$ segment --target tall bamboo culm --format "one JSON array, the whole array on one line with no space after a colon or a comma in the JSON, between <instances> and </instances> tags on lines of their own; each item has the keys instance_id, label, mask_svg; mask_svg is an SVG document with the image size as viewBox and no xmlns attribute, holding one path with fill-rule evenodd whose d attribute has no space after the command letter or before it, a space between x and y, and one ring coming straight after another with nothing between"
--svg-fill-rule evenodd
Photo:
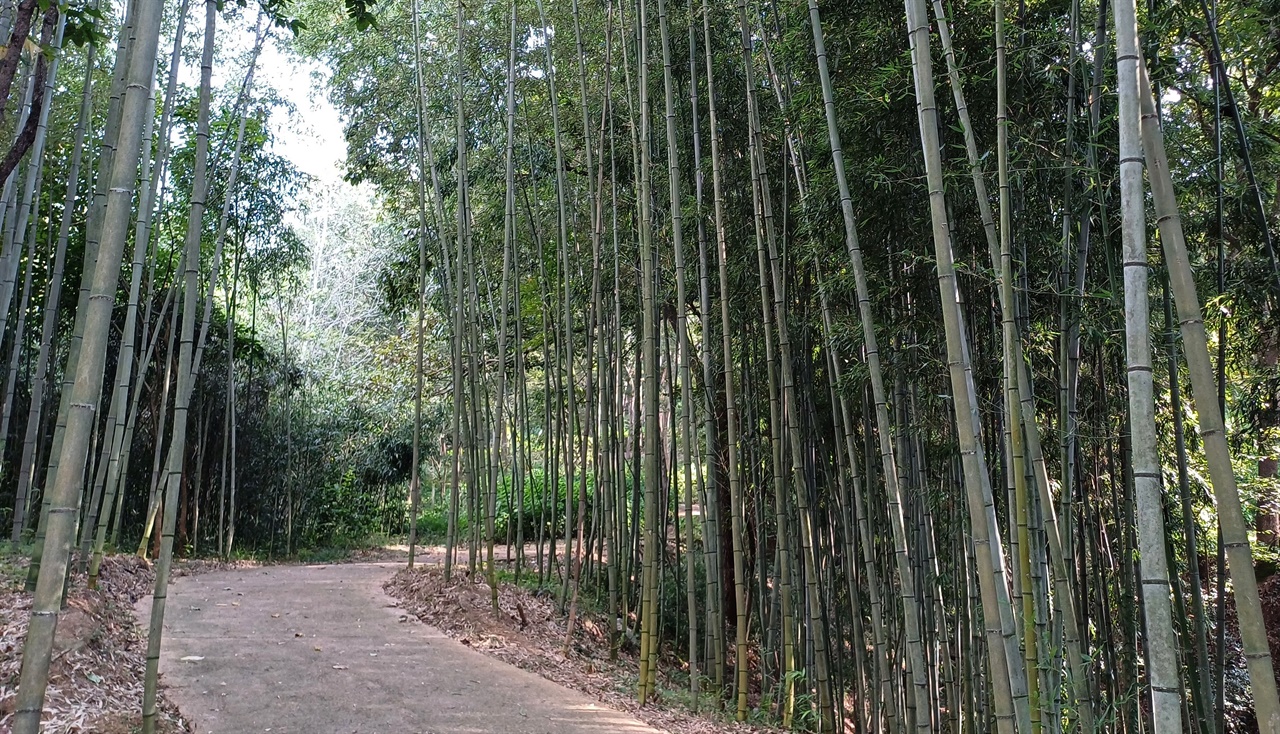
<instances>
[{"instance_id":1,"label":"tall bamboo culm","mask_svg":"<svg viewBox=\"0 0 1280 734\"><path fill-rule=\"evenodd\" d=\"M1141 115L1141 143L1145 150L1156 215L1192 384L1193 399L1217 505L1218 519L1231 576L1243 647L1260 730L1266 734L1280 734L1280 703L1253 564L1252 554L1218 399L1218 385L1209 356L1207 336L1185 238L1178 212L1177 201L1151 86L1141 59L1136 57L1135 84ZM1117 45L1123 32L1135 40L1131 47L1136 53L1136 24L1121 26L1120 5L1131 0L1122 0L1117 5ZM1172 694L1181 698L1180 685Z\"/></svg>"},{"instance_id":2,"label":"tall bamboo culm","mask_svg":"<svg viewBox=\"0 0 1280 734\"><path fill-rule=\"evenodd\" d=\"M127 71L129 84L124 96L119 134L119 151L114 158L98 256L94 269L84 275L92 282L84 322L84 334L69 407L67 426L61 448L60 465L68 469L79 466L80 470L62 471L48 492L50 508L44 542L45 549L33 599L31 619L25 644L14 726L15 734L35 734L39 729L58 614L74 535L83 475L96 404L100 398L108 344L110 320L129 225L141 146L142 121L153 80L163 6L159 0L138 0L137 36Z\"/></svg>"},{"instance_id":3,"label":"tall bamboo culm","mask_svg":"<svg viewBox=\"0 0 1280 734\"><path fill-rule=\"evenodd\" d=\"M927 13L923 0L906 0L906 13L917 104L921 145L925 167L946 345L946 353L969 518L977 565L983 621L986 628L987 650L999 732L1015 732L1027 732L1031 730L1024 669L1010 608L1003 564L1003 555L984 452L977 435L978 414L958 284L956 277L944 189Z\"/></svg>"}]
</instances>

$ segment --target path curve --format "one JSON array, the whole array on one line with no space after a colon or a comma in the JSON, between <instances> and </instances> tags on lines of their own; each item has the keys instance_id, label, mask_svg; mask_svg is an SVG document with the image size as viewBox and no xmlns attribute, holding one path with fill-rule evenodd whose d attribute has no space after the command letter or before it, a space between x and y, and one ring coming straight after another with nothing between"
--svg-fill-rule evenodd
<instances>
[{"instance_id":1,"label":"path curve","mask_svg":"<svg viewBox=\"0 0 1280 734\"><path fill-rule=\"evenodd\" d=\"M624 714L605 708L588 697L471 649L403 612L381 587L402 564L366 563L307 566L277 566L210 573L176 579L170 589L160 670L167 695L199 734L524 734L659 734L656 730ZM136 607L141 625L146 629L151 600L147 597Z\"/></svg>"}]
</instances>

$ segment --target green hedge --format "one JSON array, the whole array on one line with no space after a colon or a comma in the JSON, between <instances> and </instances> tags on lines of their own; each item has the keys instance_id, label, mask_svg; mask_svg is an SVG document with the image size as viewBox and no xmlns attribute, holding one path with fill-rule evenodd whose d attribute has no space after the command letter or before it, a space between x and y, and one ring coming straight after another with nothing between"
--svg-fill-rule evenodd
<instances>
[{"instance_id":1,"label":"green hedge","mask_svg":"<svg viewBox=\"0 0 1280 734\"><path fill-rule=\"evenodd\" d=\"M563 474L558 474L555 488L550 487L550 479L543 471L539 470L530 475L521 476L519 491L510 475L504 476L500 481L495 512L495 539L503 544L509 536L514 540L522 528L525 542L533 542L538 536L540 526L544 536L562 537L565 531L565 519L566 483ZM443 491L444 499L436 503L424 503L418 518L419 537L443 540L447 532L448 502L448 488ZM459 534L464 535L472 520L467 517L468 497L464 486L459 501ZM585 478L588 521L594 512L596 498L594 474L588 473ZM577 493L583 485L583 477L579 474L575 476L572 496L574 517L576 518L578 505ZM523 497L523 519L521 515L521 493ZM481 517L474 520L483 523L485 518Z\"/></svg>"}]
</instances>

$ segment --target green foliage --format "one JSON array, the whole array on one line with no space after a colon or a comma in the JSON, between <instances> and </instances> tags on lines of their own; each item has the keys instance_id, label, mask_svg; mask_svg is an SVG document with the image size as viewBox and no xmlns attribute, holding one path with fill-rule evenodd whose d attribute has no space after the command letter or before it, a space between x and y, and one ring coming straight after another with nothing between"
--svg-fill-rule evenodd
<instances>
[{"instance_id":1,"label":"green foliage","mask_svg":"<svg viewBox=\"0 0 1280 734\"><path fill-rule=\"evenodd\" d=\"M348 15L354 22L357 30L362 31L368 30L377 26L376 19L372 12L372 8L376 4L376 0L344 0L344 4Z\"/></svg>"},{"instance_id":2,"label":"green foliage","mask_svg":"<svg viewBox=\"0 0 1280 734\"><path fill-rule=\"evenodd\" d=\"M567 496L572 498L572 514L576 517L578 510L578 495L584 479L581 473L576 475L571 495L562 472L556 474L554 487L545 469L534 470L531 476L521 477L519 492L511 477L504 475L499 485L495 515L495 537L499 539L515 538L520 526L520 494L523 494L523 536L528 543L538 538L539 527L545 536L562 537L565 531L566 508L565 504ZM594 476L589 474L585 477L587 502L588 524L594 507L595 495Z\"/></svg>"},{"instance_id":3,"label":"green foliage","mask_svg":"<svg viewBox=\"0 0 1280 734\"><path fill-rule=\"evenodd\" d=\"M269 120L288 106L267 92L250 104L240 181L234 191L215 175L202 234L207 269L217 211L230 200L229 251L240 265L233 365L225 338L231 295L219 293L195 414L208 423L200 455L206 462L224 437L218 411L235 388L239 437L239 538L268 554L284 547L287 517L302 557L321 560L413 521L425 543L445 538L450 459L464 439L452 435L452 381L467 378L465 432L482 447L498 373L523 366L525 381L508 380L512 424L525 422L530 443L577 442L566 393L633 406L640 386L586 380L588 334L618 336L592 376L603 378L607 358L630 372L638 349L637 210L635 17L603 3L582 3L580 28L567 3L547 3L546 26L529 0L517 2L514 262L517 273L507 364L499 364L497 290L506 230L505 67L508 5L468 3L462 44L457 43L457 4L408 0L264 0L273 22L294 32L293 46L327 65L330 98L344 116L347 181L368 188L321 190L273 151ZM753 234L766 231L755 212L752 159L767 161L783 264L798 415L805 438L802 470L818 520L843 518L851 463L834 429L839 397L850 399L853 453L864 453L873 549L887 550L874 432L867 427L869 370L804 3L760 5L745 60L732 3L709 5L710 49L700 49L698 10L672 3L672 25L695 24L693 47L673 45L678 94L708 92L700 67L705 52L716 76L719 130L701 120L702 170L693 163L694 133L683 98L674 131L686 199L667 202L668 170L652 166L658 329L670 356L677 308L671 211L686 213L686 246L712 223L706 191L698 210L689 184L709 174L709 139L714 135L723 155L727 290L711 287L729 308L727 364L694 371L695 397L708 397L723 452L722 376L736 379L750 584L768 585L773 559L771 380ZM1021 333L1052 481L1062 476L1062 354L1070 320L1080 320L1082 337L1076 486L1053 488L1071 508L1090 588L1091 652L1110 651L1113 620L1128 621L1124 374L1117 255L1114 58L1101 59L1099 127L1091 138L1087 52L1072 69L1064 0L1020 3L1010 48L1012 188ZM954 407L945 362L914 97L900 4L879 0L822 3L835 100L877 328L912 520L932 510L943 604L967 598L963 506L956 502ZM1247 519L1280 497L1277 481L1258 476L1258 458L1276 455L1280 373L1262 358L1276 341L1270 269L1241 163L1232 156L1219 183L1210 131L1215 106L1198 3L1150 5L1140 20L1164 104L1162 116L1202 297L1217 293L1217 243L1225 241L1225 293L1206 301L1210 332L1222 325L1228 420ZM991 482L1002 488L1000 332L989 312L996 288L958 122L938 76L948 206ZM1222 4L1225 54L1267 203L1280 176L1280 66L1274 62L1275 0ZM503 466L496 499L495 540L563 538L579 491L554 469ZM989 1L948 4L983 165L990 176L996 128ZM187 214L194 160L196 93L184 87L178 99L169 197L157 225L158 284L171 282ZM446 492L409 518L419 235L428 243L423 483ZM1216 521L1192 410L1161 397L1160 426L1170 429L1175 409L1187 418L1191 507L1201 561L1216 553ZM688 634L682 569L661 575L659 633L669 646ZM215 92L212 139L224 158L236 125L233 85ZM605 228L598 281L587 277L591 193L599 193ZM459 374L449 345L459 292L475 300L464 313L468 363ZM79 6L67 10L71 44L92 42L102 16ZM691 315L690 348L721 344L717 314ZM66 112L51 121L50 175L67 169ZM816 541L826 575L853 564L823 526ZM1075 264L1070 245L1091 232L1091 248L1081 263L1085 297L1065 297ZM79 277L83 211L75 210L68 283ZM423 80L415 78L411 13L421 8ZM479 287L458 290L457 257L465 244ZM755 64L761 110L747 114L745 64ZM1171 431L1161 430L1168 488L1177 487ZM488 518L466 504L456 530L464 538ZM698 528L684 551L695 553L698 599L706 595ZM631 441L637 420L607 414L605 401L593 405ZM131 498L145 496L149 466L131 466ZM827 342L817 307L819 290L830 301L833 333ZM1136 699L1137 674L1110 695L1120 707ZM636 481L624 493L630 531L638 530ZM826 598L843 611L853 600L823 577ZM134 450L144 456L164 431L147 425ZM94 125L100 131L109 71L101 70ZM587 517L599 510L594 475L585 474ZM649 103L663 96L652 47ZM425 234L418 213L420 181L430 196ZM655 163L667 140L654 108ZM1012 525L1006 499L997 491L996 521ZM748 147L752 118L761 126L759 158ZM811 726L809 701L801 694L797 726ZM46 193L41 205L53 222L63 206ZM1098 3L1083 3L1087 43ZM1257 547L1260 565L1275 565L1276 550ZM136 526L142 500L130 499L125 516ZM1186 568L1188 551L1174 542L1174 564ZM578 62L589 91L578 109ZM1222 228L1216 222L1218 183L1224 187ZM829 350L838 352L843 374L833 379ZM460 210L471 237L454 239ZM570 346L577 384L564 382ZM1065 98L1069 74L1075 74L1078 99ZM568 212L553 207L562 180ZM547 84L552 65L559 79L556 99ZM59 337L64 344L72 318L63 313ZM428 143L436 170L421 170ZM460 110L467 118L458 142L454 125ZM590 152L609 169L587 170ZM472 490L488 489L483 466ZM679 400L663 397L664 420ZM559 172L553 136L567 164Z\"/></svg>"},{"instance_id":4,"label":"green foliage","mask_svg":"<svg viewBox=\"0 0 1280 734\"><path fill-rule=\"evenodd\" d=\"M84 47L89 45L100 46L108 39L102 28L107 25L105 17L97 2L85 4L68 4L62 11L65 16L64 41L78 47Z\"/></svg>"},{"instance_id":5,"label":"green foliage","mask_svg":"<svg viewBox=\"0 0 1280 734\"><path fill-rule=\"evenodd\" d=\"M358 480L355 470L350 467L338 481L328 484L320 490L311 507L313 517L305 540L312 545L328 547L348 545L381 532L387 519L384 514L387 507L404 508L407 497L407 484L384 484L377 491Z\"/></svg>"},{"instance_id":6,"label":"green foliage","mask_svg":"<svg viewBox=\"0 0 1280 734\"><path fill-rule=\"evenodd\" d=\"M297 18L292 18L288 15L294 10L295 3L291 0L259 0L261 9L271 21L274 26L288 30L295 36L307 28L305 22ZM247 7L248 0L235 0L240 7ZM220 10L222 3L226 0L220 0L219 4Z\"/></svg>"},{"instance_id":7,"label":"green foliage","mask_svg":"<svg viewBox=\"0 0 1280 734\"><path fill-rule=\"evenodd\" d=\"M436 502L424 501L417 522L417 530L419 542L427 544L444 542L447 538L448 520L448 501ZM468 526L467 518L464 516L460 518L458 530L461 533L465 532Z\"/></svg>"},{"instance_id":8,"label":"green foliage","mask_svg":"<svg viewBox=\"0 0 1280 734\"><path fill-rule=\"evenodd\" d=\"M522 532L525 543L536 542L541 531L543 539L562 538L565 531L565 503L568 490L563 476L558 476L554 492L547 474L538 468L532 475L521 477L519 492L510 475L504 475L500 481L495 510L494 534L497 544L503 544L509 539L514 543L518 533ZM424 499L418 520L418 536L425 541L443 541L447 532L448 501L429 502ZM593 475L586 476L588 525L595 508L596 495ZM575 479L572 497L572 510L575 516L578 510L577 495L583 478L579 474ZM467 514L463 512L459 519L458 536L463 537L470 526ZM521 511L521 494L523 494L523 515ZM460 491L465 495L465 485ZM447 487L443 491L447 497Z\"/></svg>"},{"instance_id":9,"label":"green foliage","mask_svg":"<svg viewBox=\"0 0 1280 734\"><path fill-rule=\"evenodd\" d=\"M15 589L21 587L26 580L28 564L32 551L32 546L30 541L16 546L10 543L0 544L0 589Z\"/></svg>"}]
</instances>

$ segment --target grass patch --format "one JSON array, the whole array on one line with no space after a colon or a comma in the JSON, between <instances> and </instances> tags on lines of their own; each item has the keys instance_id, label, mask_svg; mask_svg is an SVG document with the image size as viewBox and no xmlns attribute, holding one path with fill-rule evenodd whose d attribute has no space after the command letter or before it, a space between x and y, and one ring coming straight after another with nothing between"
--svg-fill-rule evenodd
<instances>
[{"instance_id":1,"label":"grass patch","mask_svg":"<svg viewBox=\"0 0 1280 734\"><path fill-rule=\"evenodd\" d=\"M402 541L382 534L372 534L362 537L350 537L340 536L323 545L296 548L292 556L287 557L261 549L235 548L231 561L276 562L296 562L306 564L315 564L341 562L361 553L381 550L388 545Z\"/></svg>"},{"instance_id":2,"label":"grass patch","mask_svg":"<svg viewBox=\"0 0 1280 734\"><path fill-rule=\"evenodd\" d=\"M18 588L24 585L26 579L29 562L34 546L28 541L16 546L11 543L0 544L0 586L7 588Z\"/></svg>"}]
</instances>

